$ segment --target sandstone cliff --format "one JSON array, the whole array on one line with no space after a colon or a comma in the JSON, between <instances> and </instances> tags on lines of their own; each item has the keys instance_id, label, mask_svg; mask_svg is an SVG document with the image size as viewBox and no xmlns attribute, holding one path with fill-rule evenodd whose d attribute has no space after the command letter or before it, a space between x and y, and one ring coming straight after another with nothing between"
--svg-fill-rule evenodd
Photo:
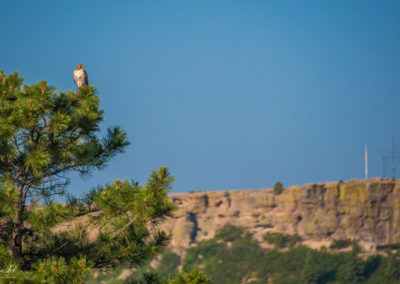
<instances>
[{"instance_id":1,"label":"sandstone cliff","mask_svg":"<svg viewBox=\"0 0 400 284\"><path fill-rule=\"evenodd\" d=\"M174 216L162 224L162 228L173 236L170 246L174 249L185 248L192 245L197 241L212 238L217 230L227 224L231 224L243 227L257 239L262 241L262 236L268 232L279 232L287 234L297 234L303 238L305 244L317 248L323 245L328 245L332 239L356 239L366 252L374 252L377 248L400 242L400 181L371 179L367 180L353 180L345 182L319 183L287 188L277 196L272 189L229 191L201 192L178 194L170 194L169 198L178 208Z\"/></svg>"}]
</instances>

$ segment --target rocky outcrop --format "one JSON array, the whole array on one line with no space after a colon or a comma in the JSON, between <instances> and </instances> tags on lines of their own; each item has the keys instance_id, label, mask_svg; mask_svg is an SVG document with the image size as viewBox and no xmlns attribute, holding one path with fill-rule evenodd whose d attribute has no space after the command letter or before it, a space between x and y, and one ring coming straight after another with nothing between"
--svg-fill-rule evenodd
<instances>
[{"instance_id":1,"label":"rocky outcrop","mask_svg":"<svg viewBox=\"0 0 400 284\"><path fill-rule=\"evenodd\" d=\"M287 234L297 234L307 242L326 244L328 240L349 238L358 240L366 251L374 251L378 247L392 244L400 243L400 181L371 179L367 180L353 180L346 182L318 183L286 188L280 195L275 195L272 189L229 191L201 192L178 194L170 194L169 198L177 207L174 217L167 220L161 227L173 236L171 246L177 248L185 248L198 241L211 238L215 235L216 231L226 224L231 224L243 227L257 239L262 241L262 236L268 232L279 232Z\"/></svg>"}]
</instances>

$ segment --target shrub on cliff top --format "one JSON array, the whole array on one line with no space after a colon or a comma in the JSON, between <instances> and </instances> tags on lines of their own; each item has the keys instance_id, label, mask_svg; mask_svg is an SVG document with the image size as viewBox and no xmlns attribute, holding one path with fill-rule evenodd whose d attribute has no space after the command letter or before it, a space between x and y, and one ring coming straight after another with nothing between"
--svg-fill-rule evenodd
<instances>
[{"instance_id":1,"label":"shrub on cliff top","mask_svg":"<svg viewBox=\"0 0 400 284\"><path fill-rule=\"evenodd\" d=\"M274 186L274 194L277 195L281 194L284 190L283 184L279 181L277 181Z\"/></svg>"}]
</instances>

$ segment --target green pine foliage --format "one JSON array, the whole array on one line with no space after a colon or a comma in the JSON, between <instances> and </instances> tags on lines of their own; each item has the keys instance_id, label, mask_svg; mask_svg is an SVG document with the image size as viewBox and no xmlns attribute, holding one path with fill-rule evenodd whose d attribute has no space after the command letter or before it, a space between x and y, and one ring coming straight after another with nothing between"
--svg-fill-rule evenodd
<instances>
[{"instance_id":1,"label":"green pine foliage","mask_svg":"<svg viewBox=\"0 0 400 284\"><path fill-rule=\"evenodd\" d=\"M93 244L88 253L94 261L97 268L107 267L116 263L128 262L135 265L143 263L146 260L154 257L160 253L169 240L169 236L165 232L161 231L157 228L157 223L164 218L171 215L175 207L168 201L166 196L173 178L169 173L167 168L161 167L158 171L153 171L145 186L140 187L138 183L132 183L128 181L122 182L118 180L104 189L100 189L95 199L95 204L102 213L96 220L96 224L100 229L100 234L98 240Z\"/></svg>"},{"instance_id":2,"label":"green pine foliage","mask_svg":"<svg viewBox=\"0 0 400 284\"><path fill-rule=\"evenodd\" d=\"M166 278L162 278L156 273L143 273L142 275L129 278L128 280L122 281L113 281L110 283L119 283L142 284L209 284L209 278L202 272L197 269L191 269L193 270L181 272L175 276Z\"/></svg>"},{"instance_id":3,"label":"green pine foliage","mask_svg":"<svg viewBox=\"0 0 400 284\"><path fill-rule=\"evenodd\" d=\"M99 107L100 100L92 86L85 86L76 91L59 92L44 81L29 86L24 84L18 73L6 75L0 70L0 269L10 268L8 273L2 273L1 283L80 283L95 269L109 269L123 263L135 267L159 254L170 238L166 233L158 229L158 222L172 213L174 206L166 199L173 178L166 167L153 171L146 184L118 180L104 187L92 190L82 199L67 195L67 204L57 202L59 196L66 194L65 187L69 181L65 174L71 171L76 171L84 175L106 166L108 161L123 150L129 144L126 133L118 127L109 128L103 138L98 137L99 125L103 118L103 111Z\"/></svg>"},{"instance_id":4,"label":"green pine foliage","mask_svg":"<svg viewBox=\"0 0 400 284\"><path fill-rule=\"evenodd\" d=\"M205 284L209 283L209 278L202 272L196 269L186 272L184 272L179 275L175 278L166 281L166 284Z\"/></svg>"}]
</instances>

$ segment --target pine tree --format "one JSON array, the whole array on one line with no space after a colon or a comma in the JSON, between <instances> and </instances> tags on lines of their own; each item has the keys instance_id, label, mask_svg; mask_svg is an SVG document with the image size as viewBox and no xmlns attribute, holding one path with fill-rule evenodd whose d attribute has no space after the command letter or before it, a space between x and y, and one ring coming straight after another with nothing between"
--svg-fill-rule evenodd
<instances>
[{"instance_id":1,"label":"pine tree","mask_svg":"<svg viewBox=\"0 0 400 284\"><path fill-rule=\"evenodd\" d=\"M164 282L167 284L187 284L185 283L192 284L205 284L209 283L209 280L207 276L206 276L200 271L196 269L187 272L183 272L173 279L169 279L171 280Z\"/></svg>"},{"instance_id":2,"label":"pine tree","mask_svg":"<svg viewBox=\"0 0 400 284\"><path fill-rule=\"evenodd\" d=\"M21 281L25 280L52 283L80 283L85 275L93 268L108 268L125 261L134 265L158 254L169 238L165 233L157 229L157 222L166 216L170 216L174 206L167 200L166 195L173 178L164 167L152 173L148 181L144 186L128 181L117 181L89 194L90 200L87 207L78 199L70 198L67 204L56 203L54 197L65 194L65 187L69 181L65 174L71 171L76 171L84 175L105 167L110 159L122 151L129 144L125 132L118 127L109 128L104 138L98 138L99 124L103 119L103 111L99 107L99 99L92 86L81 87L78 92L57 92L54 87L49 87L45 80L29 86L24 84L18 73L7 75L0 71L0 267L10 267L14 270L2 279L6 281ZM85 214L76 221L76 217Z\"/></svg>"},{"instance_id":3,"label":"pine tree","mask_svg":"<svg viewBox=\"0 0 400 284\"><path fill-rule=\"evenodd\" d=\"M284 190L283 184L279 181L277 181L274 186L274 194L277 195L281 194Z\"/></svg>"}]
</instances>

